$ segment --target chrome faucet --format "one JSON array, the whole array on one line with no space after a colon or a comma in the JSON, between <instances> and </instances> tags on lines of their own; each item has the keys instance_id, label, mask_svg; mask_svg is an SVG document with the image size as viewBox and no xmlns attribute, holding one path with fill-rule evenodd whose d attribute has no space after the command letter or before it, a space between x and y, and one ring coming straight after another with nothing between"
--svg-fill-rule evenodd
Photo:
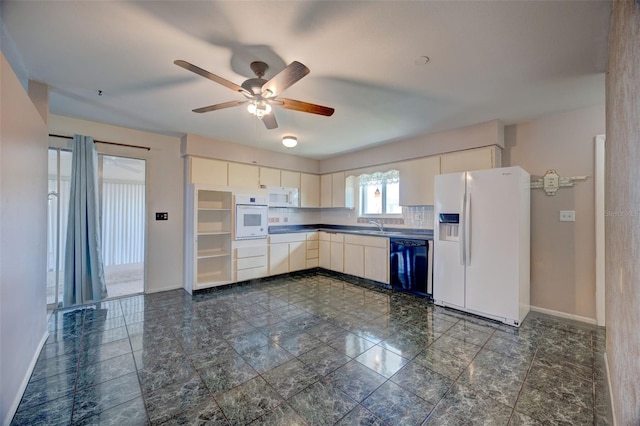
<instances>
[{"instance_id":1,"label":"chrome faucet","mask_svg":"<svg viewBox=\"0 0 640 426\"><path fill-rule=\"evenodd\" d=\"M372 224L373 224L377 226L379 231L382 232L384 232L384 225L383 220L380 220L379 222L371 220L367 223Z\"/></svg>"}]
</instances>

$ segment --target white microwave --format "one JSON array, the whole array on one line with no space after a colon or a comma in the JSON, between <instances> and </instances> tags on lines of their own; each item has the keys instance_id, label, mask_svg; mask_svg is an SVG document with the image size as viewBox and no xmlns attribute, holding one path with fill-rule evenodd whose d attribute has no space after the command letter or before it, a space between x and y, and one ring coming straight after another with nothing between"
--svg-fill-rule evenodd
<instances>
[{"instance_id":1,"label":"white microwave","mask_svg":"<svg viewBox=\"0 0 640 426\"><path fill-rule=\"evenodd\" d=\"M235 210L235 240L258 239L267 238L268 234L268 207L266 197L262 196L254 196L236 195Z\"/></svg>"},{"instance_id":2,"label":"white microwave","mask_svg":"<svg viewBox=\"0 0 640 426\"><path fill-rule=\"evenodd\" d=\"M299 192L298 188L276 187L268 187L269 207L299 207Z\"/></svg>"}]
</instances>

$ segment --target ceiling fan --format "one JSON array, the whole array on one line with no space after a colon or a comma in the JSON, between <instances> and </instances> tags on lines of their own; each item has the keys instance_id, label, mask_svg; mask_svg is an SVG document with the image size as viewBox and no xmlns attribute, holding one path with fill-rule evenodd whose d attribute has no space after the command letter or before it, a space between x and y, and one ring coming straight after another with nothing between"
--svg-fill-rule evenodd
<instances>
[{"instance_id":1,"label":"ceiling fan","mask_svg":"<svg viewBox=\"0 0 640 426\"><path fill-rule=\"evenodd\" d=\"M253 62L249 65L258 78L251 78L238 85L183 60L175 60L174 64L220 84L244 95L246 100L231 101L194 109L193 112L201 113L223 109L247 104L248 111L263 121L267 129L274 129L278 127L277 121L272 111L272 106L298 111L326 116L330 116L336 111L332 108L296 100L277 97L284 91L308 74L310 70L300 62L294 61L268 81L262 78L268 69L267 63L259 61Z\"/></svg>"}]
</instances>

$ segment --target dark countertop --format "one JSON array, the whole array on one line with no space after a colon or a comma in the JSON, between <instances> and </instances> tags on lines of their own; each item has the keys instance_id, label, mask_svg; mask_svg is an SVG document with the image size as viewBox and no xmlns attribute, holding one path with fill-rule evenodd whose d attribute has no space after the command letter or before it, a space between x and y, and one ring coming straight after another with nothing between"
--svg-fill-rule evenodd
<instances>
[{"instance_id":1,"label":"dark countertop","mask_svg":"<svg viewBox=\"0 0 640 426\"><path fill-rule=\"evenodd\" d=\"M433 240L433 230L415 229L385 227L383 234L374 227L351 226L314 224L312 225L289 225L269 226L269 234L277 234L307 232L322 231L327 232L346 233L359 235L378 236L392 238L421 239L422 240Z\"/></svg>"}]
</instances>

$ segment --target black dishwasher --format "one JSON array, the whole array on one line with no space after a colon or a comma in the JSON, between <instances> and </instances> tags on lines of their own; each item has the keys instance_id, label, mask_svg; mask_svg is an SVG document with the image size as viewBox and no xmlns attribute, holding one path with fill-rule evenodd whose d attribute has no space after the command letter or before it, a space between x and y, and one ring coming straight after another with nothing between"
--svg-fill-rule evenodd
<instances>
[{"instance_id":1,"label":"black dishwasher","mask_svg":"<svg viewBox=\"0 0 640 426\"><path fill-rule=\"evenodd\" d=\"M426 296L432 296L432 242L427 240L399 238L390 238L390 273L391 285L394 289Z\"/></svg>"}]
</instances>

